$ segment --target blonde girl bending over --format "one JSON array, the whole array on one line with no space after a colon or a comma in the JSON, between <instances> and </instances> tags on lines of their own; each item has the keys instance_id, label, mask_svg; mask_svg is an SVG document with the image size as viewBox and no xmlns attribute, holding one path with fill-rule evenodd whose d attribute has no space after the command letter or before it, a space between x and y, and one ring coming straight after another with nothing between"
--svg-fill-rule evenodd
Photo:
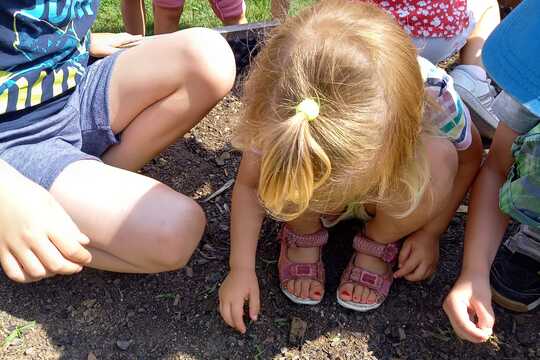
<instances>
[{"instance_id":1,"label":"blonde girl bending over","mask_svg":"<svg viewBox=\"0 0 540 360\"><path fill-rule=\"evenodd\" d=\"M351 259L343 275L337 293L337 301L345 307L364 312L379 307L388 294L393 278L401 277L416 282L434 273L438 260L438 239L445 230L478 169L481 156L480 140L467 112L452 86L451 78L425 60L417 58L414 45L392 17L372 5L345 1L323 1L287 20L275 32L258 57L245 89L245 111L237 131L237 145L244 151L233 195L231 237L230 272L220 290L220 312L226 322L243 333L246 329L243 319L244 301L249 300L249 317L255 321L260 308L258 283L255 268L256 247L262 221L266 214L285 222L278 236L281 246L279 273L282 292L295 303L316 305L323 298L325 273L320 253L328 238L326 227L346 218L358 217L365 221L365 228L355 236Z\"/></svg>"}]
</instances>

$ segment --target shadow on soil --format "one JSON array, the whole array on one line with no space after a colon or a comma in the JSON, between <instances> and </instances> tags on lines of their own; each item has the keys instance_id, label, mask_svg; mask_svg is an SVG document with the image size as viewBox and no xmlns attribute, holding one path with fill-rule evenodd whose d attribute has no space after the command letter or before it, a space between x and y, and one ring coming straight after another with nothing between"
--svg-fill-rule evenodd
<instances>
[{"instance_id":1,"label":"shadow on soil","mask_svg":"<svg viewBox=\"0 0 540 360\"><path fill-rule=\"evenodd\" d=\"M175 272L153 275L126 275L87 270L77 276L49 279L32 285L16 285L0 275L0 316L10 315L12 324L35 320L45 336L33 336L33 331L26 334L18 345L8 347L3 354L6 358L19 358L27 347L32 347L39 356L66 359L87 359L90 352L98 359L187 359L263 359L277 357L316 359L383 359L524 358L531 354L530 346L536 346L540 324L528 315L517 316L497 310L497 341L477 346L461 342L455 338L441 308L442 300L456 277L460 259L463 217L457 216L442 241L441 260L438 275L430 282L415 285L398 280L393 287L389 298L380 309L372 313L360 314L340 308L335 302L335 293L340 275L350 257L351 239L360 224L353 222L342 224L333 230L324 257L327 270L327 291L322 304L312 307L304 307L292 304L280 293L275 262L279 252L278 243L274 240L278 225L270 220L265 223L259 247L257 270L261 287L262 313L258 321L250 324L246 336L235 333L222 322L217 310L218 288L227 271L228 237L228 213L224 204L230 203L230 190L203 204L209 220L207 231L188 268ZM147 167L144 172L193 197L203 199L233 176L240 155L233 151L225 162L215 161L231 148L227 143L212 151L202 145L196 129L193 134L174 145ZM289 343L289 328L292 317L298 317L307 323L307 330L303 339L297 344ZM200 192L206 186L210 186L209 193ZM121 351L119 344L128 348Z\"/></svg>"}]
</instances>

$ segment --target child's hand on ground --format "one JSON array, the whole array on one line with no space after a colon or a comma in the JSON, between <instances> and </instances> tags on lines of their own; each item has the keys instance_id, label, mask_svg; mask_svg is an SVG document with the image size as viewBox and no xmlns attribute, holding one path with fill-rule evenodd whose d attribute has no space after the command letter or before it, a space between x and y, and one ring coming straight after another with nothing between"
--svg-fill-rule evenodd
<instances>
[{"instance_id":1,"label":"child's hand on ground","mask_svg":"<svg viewBox=\"0 0 540 360\"><path fill-rule=\"evenodd\" d=\"M78 228L66 212L48 192L12 169L2 173L2 178L0 182L0 262L7 277L18 282L30 282L35 281L58 274L66 275L76 273L82 270L83 266L91 262L91 255L82 245L88 244L89 240Z\"/></svg>"},{"instance_id":2,"label":"child's hand on ground","mask_svg":"<svg viewBox=\"0 0 540 360\"><path fill-rule=\"evenodd\" d=\"M112 54L124 48L133 47L141 43L143 37L140 35L132 35L128 33L91 33L90 50L90 54L94 57L101 58Z\"/></svg>"},{"instance_id":3,"label":"child's hand on ground","mask_svg":"<svg viewBox=\"0 0 540 360\"><path fill-rule=\"evenodd\" d=\"M398 264L399 269L394 274L395 278L403 277L410 281L421 281L432 275L436 269L439 257L439 236L420 230L407 237L399 253Z\"/></svg>"},{"instance_id":4,"label":"child's hand on ground","mask_svg":"<svg viewBox=\"0 0 540 360\"><path fill-rule=\"evenodd\" d=\"M443 308L447 315L456 333L460 338L477 343L487 341L492 334L495 319L491 302L491 293L488 279L484 276L478 275L470 275L466 273L461 274L443 303Z\"/></svg>"},{"instance_id":5,"label":"child's hand on ground","mask_svg":"<svg viewBox=\"0 0 540 360\"><path fill-rule=\"evenodd\" d=\"M244 313L244 303L249 300L249 316L251 320L256 321L260 310L259 286L256 274L254 270L244 270L232 269L223 283L219 291L220 305L220 313L225 322L230 326L236 329L242 333L246 333L246 327L243 319Z\"/></svg>"}]
</instances>

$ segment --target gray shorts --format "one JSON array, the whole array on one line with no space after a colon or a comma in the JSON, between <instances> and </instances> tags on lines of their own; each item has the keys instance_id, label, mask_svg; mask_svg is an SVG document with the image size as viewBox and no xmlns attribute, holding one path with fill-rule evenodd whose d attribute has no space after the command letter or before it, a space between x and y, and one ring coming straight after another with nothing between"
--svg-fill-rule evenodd
<instances>
[{"instance_id":1,"label":"gray shorts","mask_svg":"<svg viewBox=\"0 0 540 360\"><path fill-rule=\"evenodd\" d=\"M68 165L79 160L91 160L100 161L99 157L112 145L118 143L119 139L113 134L110 124L108 102L109 84L117 53L95 63L88 67L86 74L70 96L64 108L59 112L46 118L28 123L24 121L13 120L6 123L0 123L0 159L4 160L29 179L49 190L53 182Z\"/></svg>"}]
</instances>

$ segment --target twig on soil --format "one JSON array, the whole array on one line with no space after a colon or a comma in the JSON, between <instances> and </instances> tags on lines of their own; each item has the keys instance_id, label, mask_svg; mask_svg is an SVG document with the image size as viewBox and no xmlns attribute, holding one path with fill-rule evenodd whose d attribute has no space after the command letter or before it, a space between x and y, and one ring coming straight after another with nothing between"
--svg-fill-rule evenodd
<instances>
[{"instance_id":1,"label":"twig on soil","mask_svg":"<svg viewBox=\"0 0 540 360\"><path fill-rule=\"evenodd\" d=\"M176 294L174 293L165 293L163 294L158 294L156 297L157 299L162 300L174 300L176 298Z\"/></svg>"},{"instance_id":2,"label":"twig on soil","mask_svg":"<svg viewBox=\"0 0 540 360\"><path fill-rule=\"evenodd\" d=\"M200 250L201 249L197 249L197 250L202 257L207 260L218 260L219 258L214 256L208 255Z\"/></svg>"},{"instance_id":3,"label":"twig on soil","mask_svg":"<svg viewBox=\"0 0 540 360\"><path fill-rule=\"evenodd\" d=\"M261 257L260 260L266 264L270 264L269 265L277 263L277 260L268 260Z\"/></svg>"},{"instance_id":4,"label":"twig on soil","mask_svg":"<svg viewBox=\"0 0 540 360\"><path fill-rule=\"evenodd\" d=\"M288 322L288 319L284 318L278 318L274 320L274 323L279 327L287 326Z\"/></svg>"},{"instance_id":5,"label":"twig on soil","mask_svg":"<svg viewBox=\"0 0 540 360\"><path fill-rule=\"evenodd\" d=\"M265 348L261 348L258 344L254 347L256 347L257 353L255 355L255 360L259 360L262 359L262 355L264 354L265 350Z\"/></svg>"},{"instance_id":6,"label":"twig on soil","mask_svg":"<svg viewBox=\"0 0 540 360\"><path fill-rule=\"evenodd\" d=\"M216 191L207 197L207 198L201 201L204 203L205 203L216 197L227 190L233 185L235 180L234 179L230 179L220 188Z\"/></svg>"}]
</instances>

